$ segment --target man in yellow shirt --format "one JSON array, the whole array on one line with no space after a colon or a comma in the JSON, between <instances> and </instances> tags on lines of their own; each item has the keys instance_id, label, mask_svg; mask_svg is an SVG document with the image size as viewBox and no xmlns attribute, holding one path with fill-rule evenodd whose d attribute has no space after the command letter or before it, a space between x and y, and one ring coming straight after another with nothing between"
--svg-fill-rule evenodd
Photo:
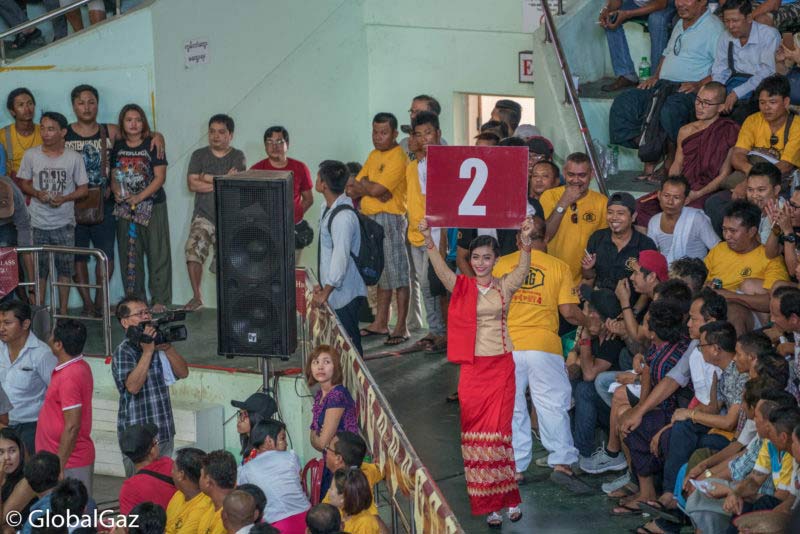
<instances>
[{"instance_id":1,"label":"man in yellow shirt","mask_svg":"<svg viewBox=\"0 0 800 534\"><path fill-rule=\"evenodd\" d=\"M347 184L347 195L354 199L360 199L360 211L380 224L384 231L384 270L378 283L377 296L377 312L374 321L361 331L361 338L373 335L387 335L386 345L398 345L408 340L407 317L410 297L409 260L405 242L407 226L406 213L406 178L405 173L408 160L406 153L397 142L397 118L392 113L377 113L372 122L372 138L375 149L371 152L358 175ZM397 296L397 321L394 329L391 333L388 327L391 298L395 291Z\"/></svg>"},{"instance_id":2,"label":"man in yellow shirt","mask_svg":"<svg viewBox=\"0 0 800 534\"><path fill-rule=\"evenodd\" d=\"M200 518L198 525L197 534L226 534L226 530L222 520L222 510L225 497L234 490L237 478L237 462L231 453L223 450L217 450L209 453L203 458L199 486L201 490L213 503Z\"/></svg>"},{"instance_id":3,"label":"man in yellow shirt","mask_svg":"<svg viewBox=\"0 0 800 534\"><path fill-rule=\"evenodd\" d=\"M769 260L763 245L759 242L758 229L761 218L761 210L755 205L745 200L736 200L729 206L723 219L723 240L709 252L704 261L708 270L707 280L728 303L728 319L736 328L740 335L753 329L755 318L766 324L769 309L769 292L782 283L789 280L782 255Z\"/></svg>"},{"instance_id":4,"label":"man in yellow shirt","mask_svg":"<svg viewBox=\"0 0 800 534\"><path fill-rule=\"evenodd\" d=\"M373 493L372 503L368 509L369 514L378 516L378 511L374 496L374 486L383 479L383 475L375 464L364 461L367 450L366 444L362 438L356 434L346 431L341 431L336 434L328 447L325 459L327 468L333 473L342 468L358 466L365 476ZM330 490L324 497L322 502L330 505Z\"/></svg>"},{"instance_id":5,"label":"man in yellow shirt","mask_svg":"<svg viewBox=\"0 0 800 534\"><path fill-rule=\"evenodd\" d=\"M200 480L202 468L202 462L205 454L201 449L186 447L177 451L171 475L178 490L170 501L166 511L167 515L166 534L197 534L200 520L215 507L209 496L202 492L200 488Z\"/></svg>"},{"instance_id":6,"label":"man in yellow shirt","mask_svg":"<svg viewBox=\"0 0 800 534\"><path fill-rule=\"evenodd\" d=\"M554 468L552 480L574 489L576 481L570 466L578 460L578 452L573 442L568 413L570 406L572 390L565 368L560 339L558 335L560 312L570 324L584 325L587 319L578 307L579 299L574 289L572 272L566 263L546 253L545 233L547 225L541 217L534 217L530 273L520 288L512 297L508 314L508 329L514 348L513 353L516 370L516 393L512 429L512 439L518 480L522 480L532 458L531 426L524 391L530 385L531 398L537 413L542 444L549 451L548 464ZM519 262L519 251L499 258L492 275L499 277L512 272Z\"/></svg>"},{"instance_id":7,"label":"man in yellow shirt","mask_svg":"<svg viewBox=\"0 0 800 534\"><path fill-rule=\"evenodd\" d=\"M547 223L546 241L548 253L564 261L570 268L573 279L573 285L578 285L581 278L581 262L590 236L596 231L607 227L606 214L607 197L589 189L593 174L589 158L585 153L577 152L569 155L563 169L566 185L547 190L541 195L540 200Z\"/></svg>"},{"instance_id":8,"label":"man in yellow shirt","mask_svg":"<svg viewBox=\"0 0 800 534\"><path fill-rule=\"evenodd\" d=\"M34 123L36 101L32 93L25 87L13 89L8 95L6 105L10 115L14 118L14 123L0 130L0 144L5 150L7 157L7 171L9 176L14 178L20 166L25 151L42 144L39 125Z\"/></svg>"}]
</instances>

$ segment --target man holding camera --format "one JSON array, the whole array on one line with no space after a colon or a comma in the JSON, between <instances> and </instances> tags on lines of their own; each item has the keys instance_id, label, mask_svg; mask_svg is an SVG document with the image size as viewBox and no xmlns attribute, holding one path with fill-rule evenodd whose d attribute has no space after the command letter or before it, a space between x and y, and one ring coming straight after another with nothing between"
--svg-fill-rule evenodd
<instances>
[{"instance_id":1,"label":"man holding camera","mask_svg":"<svg viewBox=\"0 0 800 534\"><path fill-rule=\"evenodd\" d=\"M121 325L126 331L126 337L114 352L112 359L112 373L120 395L117 429L120 436L127 427L136 424L151 423L157 425L159 448L164 456L172 455L175 428L168 387L178 379L187 378L189 371L185 360L170 343L155 345L156 329L152 322L152 317L146 303L134 297L126 297L117 306L116 315ZM123 455L126 476L132 476L135 465Z\"/></svg>"}]
</instances>

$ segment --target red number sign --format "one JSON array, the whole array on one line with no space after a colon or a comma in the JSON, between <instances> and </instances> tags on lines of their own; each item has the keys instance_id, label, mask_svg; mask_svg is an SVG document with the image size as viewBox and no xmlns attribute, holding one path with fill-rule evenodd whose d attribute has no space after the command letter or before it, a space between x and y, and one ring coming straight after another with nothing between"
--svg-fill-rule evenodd
<instances>
[{"instance_id":1,"label":"red number sign","mask_svg":"<svg viewBox=\"0 0 800 534\"><path fill-rule=\"evenodd\" d=\"M15 249L11 248L0 248L0 297L4 296L12 292L19 285L19 276L18 257Z\"/></svg>"},{"instance_id":2,"label":"red number sign","mask_svg":"<svg viewBox=\"0 0 800 534\"><path fill-rule=\"evenodd\" d=\"M447 146L429 146L428 153L426 195L426 216L431 227L466 228L518 228L526 213L528 173L528 149L523 147Z\"/></svg>"}]
</instances>

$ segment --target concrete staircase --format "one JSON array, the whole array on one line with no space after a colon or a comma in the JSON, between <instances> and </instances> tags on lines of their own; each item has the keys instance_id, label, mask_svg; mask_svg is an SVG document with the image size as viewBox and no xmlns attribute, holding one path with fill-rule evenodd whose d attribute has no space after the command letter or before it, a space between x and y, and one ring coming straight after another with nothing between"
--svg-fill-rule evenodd
<instances>
[{"instance_id":1,"label":"concrete staircase","mask_svg":"<svg viewBox=\"0 0 800 534\"><path fill-rule=\"evenodd\" d=\"M224 448L223 429L223 406L216 404L194 403L190 405L172 402L176 430L174 450L189 446L197 447L205 451L215 450ZM95 391L92 404L93 410L93 423L91 436L96 448L95 474L125 477L117 433L118 396L115 392L107 393Z\"/></svg>"}]
</instances>

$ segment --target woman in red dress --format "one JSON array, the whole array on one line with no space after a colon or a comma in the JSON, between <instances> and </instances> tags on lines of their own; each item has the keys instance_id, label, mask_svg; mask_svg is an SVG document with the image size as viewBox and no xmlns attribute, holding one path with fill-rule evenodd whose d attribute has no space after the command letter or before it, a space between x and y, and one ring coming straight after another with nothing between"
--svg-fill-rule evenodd
<instances>
[{"instance_id":1,"label":"woman in red dress","mask_svg":"<svg viewBox=\"0 0 800 534\"><path fill-rule=\"evenodd\" d=\"M515 477L515 466L511 441L515 386L515 367L512 354L513 349L507 329L506 318L512 295L522 284L530 269L531 234L534 224L527 218L522 224L520 240L520 262L515 270L499 279L492 276L492 270L499 257L499 244L492 236L479 236L472 241L469 248L469 262L475 273L475 278L455 274L449 269L433 241L427 222L424 218L418 228L425 238L428 255L438 278L452 294L448 310L448 360L461 365L458 390L461 416L461 441L467 487L472 513L476 515L488 514L486 523L497 528L502 524L501 510L508 507L508 517L513 523L521 518L519 489Z\"/></svg>"}]
</instances>

